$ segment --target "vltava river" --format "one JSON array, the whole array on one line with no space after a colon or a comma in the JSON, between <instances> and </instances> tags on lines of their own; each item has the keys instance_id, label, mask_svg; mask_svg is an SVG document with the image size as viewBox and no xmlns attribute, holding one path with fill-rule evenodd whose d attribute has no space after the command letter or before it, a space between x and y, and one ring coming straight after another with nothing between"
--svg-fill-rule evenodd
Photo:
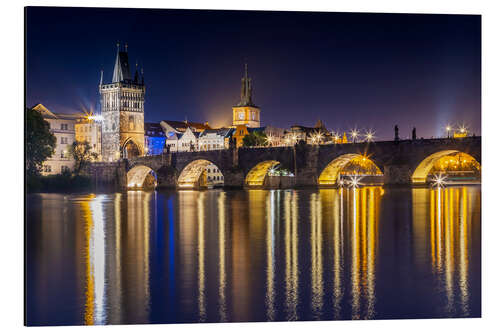
<instances>
[{"instance_id":1,"label":"vltava river","mask_svg":"<svg viewBox=\"0 0 500 333\"><path fill-rule=\"evenodd\" d=\"M27 197L26 319L28 325L56 325L248 321L463 317L480 317L481 191L479 185L441 189L383 189L379 187L365 187L360 189L199 191L155 192L130 191L126 193L74 195L68 194L34 194Z\"/></svg>"}]
</instances>

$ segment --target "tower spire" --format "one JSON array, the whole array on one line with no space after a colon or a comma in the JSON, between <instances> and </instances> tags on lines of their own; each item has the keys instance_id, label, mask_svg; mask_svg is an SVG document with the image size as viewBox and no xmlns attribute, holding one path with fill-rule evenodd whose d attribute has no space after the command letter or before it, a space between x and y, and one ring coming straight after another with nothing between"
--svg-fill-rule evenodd
<instances>
[{"instance_id":1,"label":"tower spire","mask_svg":"<svg viewBox=\"0 0 500 333\"><path fill-rule=\"evenodd\" d=\"M240 101L238 105L239 106L251 106L253 105L252 98L252 90L251 79L248 75L248 65L246 61L245 60L244 71L244 77L242 78L241 89Z\"/></svg>"},{"instance_id":2,"label":"tower spire","mask_svg":"<svg viewBox=\"0 0 500 333\"><path fill-rule=\"evenodd\" d=\"M121 52L120 49L120 43L117 43L117 52L114 69L112 83L120 82L125 81L131 81L131 77L130 72L128 60L128 54L125 52Z\"/></svg>"}]
</instances>

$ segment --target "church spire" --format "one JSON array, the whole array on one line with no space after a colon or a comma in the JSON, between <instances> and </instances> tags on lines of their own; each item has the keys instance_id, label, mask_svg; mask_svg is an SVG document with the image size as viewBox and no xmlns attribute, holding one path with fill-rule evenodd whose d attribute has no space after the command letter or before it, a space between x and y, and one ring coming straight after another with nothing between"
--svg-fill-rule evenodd
<instances>
[{"instance_id":1,"label":"church spire","mask_svg":"<svg viewBox=\"0 0 500 333\"><path fill-rule=\"evenodd\" d=\"M252 95L252 87L251 78L249 78L248 73L248 66L246 62L245 63L245 69L244 76L242 79L241 87L240 100L238 106L253 106Z\"/></svg>"}]
</instances>

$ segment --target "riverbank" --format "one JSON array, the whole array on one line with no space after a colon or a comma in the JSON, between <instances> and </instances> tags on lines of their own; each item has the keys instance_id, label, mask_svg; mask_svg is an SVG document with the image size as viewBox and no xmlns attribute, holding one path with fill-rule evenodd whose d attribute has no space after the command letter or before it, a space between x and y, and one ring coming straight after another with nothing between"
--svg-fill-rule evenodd
<instances>
[{"instance_id":1,"label":"riverbank","mask_svg":"<svg viewBox=\"0 0 500 333\"><path fill-rule=\"evenodd\" d=\"M67 191L76 192L87 191L93 188L93 186L90 176L73 175L69 173L45 176L38 175L36 176L26 176L26 188L28 193L45 192L60 192Z\"/></svg>"}]
</instances>

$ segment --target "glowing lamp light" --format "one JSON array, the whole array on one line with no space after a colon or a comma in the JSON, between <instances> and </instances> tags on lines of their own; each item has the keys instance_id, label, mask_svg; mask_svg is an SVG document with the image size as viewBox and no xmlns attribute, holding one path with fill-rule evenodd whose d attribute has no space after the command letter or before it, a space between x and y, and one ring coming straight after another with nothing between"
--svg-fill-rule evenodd
<instances>
[{"instance_id":1,"label":"glowing lamp light","mask_svg":"<svg viewBox=\"0 0 500 333\"><path fill-rule=\"evenodd\" d=\"M102 115L92 115L87 117L89 120L93 120L97 122L102 122L104 119Z\"/></svg>"},{"instance_id":2,"label":"glowing lamp light","mask_svg":"<svg viewBox=\"0 0 500 333\"><path fill-rule=\"evenodd\" d=\"M362 185L360 181L362 178L363 177L356 175L352 175L354 176L350 176L349 181L349 187L353 188L357 188L361 185Z\"/></svg>"},{"instance_id":3,"label":"glowing lamp light","mask_svg":"<svg viewBox=\"0 0 500 333\"><path fill-rule=\"evenodd\" d=\"M433 187L441 188L446 186L447 182L447 176L441 173L433 176L433 177L431 180Z\"/></svg>"}]
</instances>

